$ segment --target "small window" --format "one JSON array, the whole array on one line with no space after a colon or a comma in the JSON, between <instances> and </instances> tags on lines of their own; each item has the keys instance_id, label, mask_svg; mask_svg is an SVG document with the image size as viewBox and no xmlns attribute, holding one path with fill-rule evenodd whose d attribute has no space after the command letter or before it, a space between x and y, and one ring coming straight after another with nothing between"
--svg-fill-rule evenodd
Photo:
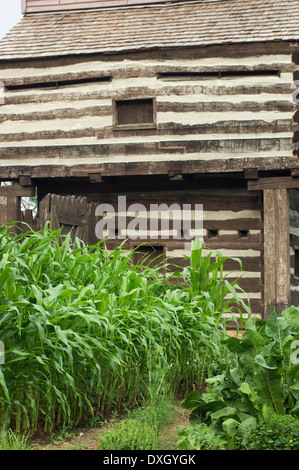
<instances>
[{"instance_id":1,"label":"small window","mask_svg":"<svg viewBox=\"0 0 299 470\"><path fill-rule=\"evenodd\" d=\"M275 76L280 77L280 70L275 69L265 70L238 70L234 70L226 71L217 71L187 72L181 72L157 73L157 79L168 81L173 81L198 80L218 79L227 78L251 77L268 76Z\"/></svg>"},{"instance_id":2,"label":"small window","mask_svg":"<svg viewBox=\"0 0 299 470\"><path fill-rule=\"evenodd\" d=\"M13 85L9 85L9 84L5 86L6 90L23 91L21 90L31 89L50 88L67 87L75 85L87 84L102 83L104 84L111 81L112 79L111 75L106 77L99 77L81 78L77 78L66 80L59 79L51 81L47 81L43 82L42 81L33 83L26 83Z\"/></svg>"},{"instance_id":3,"label":"small window","mask_svg":"<svg viewBox=\"0 0 299 470\"><path fill-rule=\"evenodd\" d=\"M207 235L208 239L213 239L218 238L218 230L208 230Z\"/></svg>"},{"instance_id":4,"label":"small window","mask_svg":"<svg viewBox=\"0 0 299 470\"><path fill-rule=\"evenodd\" d=\"M239 238L248 238L249 232L249 230L239 230Z\"/></svg>"},{"instance_id":5,"label":"small window","mask_svg":"<svg viewBox=\"0 0 299 470\"><path fill-rule=\"evenodd\" d=\"M155 125L155 120L154 101L151 97L151 99L137 99L115 100L115 117L114 122L117 127L146 127Z\"/></svg>"}]
</instances>

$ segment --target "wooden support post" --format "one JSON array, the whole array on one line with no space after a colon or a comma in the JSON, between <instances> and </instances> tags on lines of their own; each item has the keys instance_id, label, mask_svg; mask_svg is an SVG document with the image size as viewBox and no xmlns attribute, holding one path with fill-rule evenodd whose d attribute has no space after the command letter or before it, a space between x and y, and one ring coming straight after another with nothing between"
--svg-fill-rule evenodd
<instances>
[{"instance_id":1,"label":"wooden support post","mask_svg":"<svg viewBox=\"0 0 299 470\"><path fill-rule=\"evenodd\" d=\"M265 189L264 192L264 302L265 308L264 315L266 319L271 313L270 307L274 307L278 314L289 305L290 297L290 248L289 225L289 197L287 189Z\"/></svg>"},{"instance_id":2,"label":"wooden support post","mask_svg":"<svg viewBox=\"0 0 299 470\"><path fill-rule=\"evenodd\" d=\"M33 196L35 192L34 187L30 186L26 187L21 186L15 182L12 186L0 186L0 225L4 225L11 222L18 222L22 221L21 204L21 197ZM16 227L9 229L17 234L19 231Z\"/></svg>"},{"instance_id":3,"label":"wooden support post","mask_svg":"<svg viewBox=\"0 0 299 470\"><path fill-rule=\"evenodd\" d=\"M276 240L275 235L275 207L274 194L275 190L270 189L263 192L264 196L264 304L265 308L264 313L265 318L269 317L270 307L275 306L276 300L276 285L275 262L275 244Z\"/></svg>"},{"instance_id":4,"label":"wooden support post","mask_svg":"<svg viewBox=\"0 0 299 470\"><path fill-rule=\"evenodd\" d=\"M6 223L7 219L7 198L3 196L0 195L0 226Z\"/></svg>"}]
</instances>

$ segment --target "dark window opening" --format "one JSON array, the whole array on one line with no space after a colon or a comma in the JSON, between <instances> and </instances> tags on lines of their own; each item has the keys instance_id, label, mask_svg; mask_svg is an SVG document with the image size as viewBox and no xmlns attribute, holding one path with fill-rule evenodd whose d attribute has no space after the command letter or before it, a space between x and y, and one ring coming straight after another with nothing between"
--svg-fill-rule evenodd
<instances>
[{"instance_id":1,"label":"dark window opening","mask_svg":"<svg viewBox=\"0 0 299 470\"><path fill-rule=\"evenodd\" d=\"M214 238L218 238L218 230L208 230L207 235L208 239Z\"/></svg>"},{"instance_id":2,"label":"dark window opening","mask_svg":"<svg viewBox=\"0 0 299 470\"><path fill-rule=\"evenodd\" d=\"M133 261L135 265L141 264L146 265L152 268L158 265L160 265L164 258L164 246L146 245L138 247L134 253Z\"/></svg>"},{"instance_id":3,"label":"dark window opening","mask_svg":"<svg viewBox=\"0 0 299 470\"><path fill-rule=\"evenodd\" d=\"M191 72L184 72L162 73L158 73L157 76L158 79L173 81L178 80L190 80L211 79L215 79L239 77L270 76L280 76L280 70L274 69L276 70L270 69L272 70L242 70L220 71Z\"/></svg>"},{"instance_id":4,"label":"dark window opening","mask_svg":"<svg viewBox=\"0 0 299 470\"><path fill-rule=\"evenodd\" d=\"M27 89L46 88L55 88L63 86L67 86L80 84L91 83L97 83L101 82L106 83L111 81L113 77L91 77L89 78L81 78L69 80L60 80L44 82L29 83L27 84L9 85L5 86L5 90L23 90Z\"/></svg>"},{"instance_id":5,"label":"dark window opening","mask_svg":"<svg viewBox=\"0 0 299 470\"><path fill-rule=\"evenodd\" d=\"M239 238L248 238L249 232L249 230L239 230Z\"/></svg>"},{"instance_id":6,"label":"dark window opening","mask_svg":"<svg viewBox=\"0 0 299 470\"><path fill-rule=\"evenodd\" d=\"M126 126L141 125L154 124L155 120L154 111L154 99L135 99L133 100L129 99L127 100L119 100L115 101L115 124L118 126Z\"/></svg>"}]
</instances>

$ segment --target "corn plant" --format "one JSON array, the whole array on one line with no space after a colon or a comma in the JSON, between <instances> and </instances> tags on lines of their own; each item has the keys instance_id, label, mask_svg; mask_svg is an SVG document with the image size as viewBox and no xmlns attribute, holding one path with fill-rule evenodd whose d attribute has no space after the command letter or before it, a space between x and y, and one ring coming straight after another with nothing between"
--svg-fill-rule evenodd
<instances>
[{"instance_id":1,"label":"corn plant","mask_svg":"<svg viewBox=\"0 0 299 470\"><path fill-rule=\"evenodd\" d=\"M240 258L229 258L224 256L217 250L206 253L207 250L199 238L192 242L192 251L190 259L190 264L186 269L185 275L187 279L189 289L194 300L198 294L202 295L204 292L209 308L210 314L220 320L224 312L231 313L236 312L242 321L242 311L244 311L250 316L251 312L249 296L238 286L239 279L246 273L243 273L231 282L227 276L231 273L224 274L224 268L225 262L229 259L236 261L242 272L242 264ZM247 301L246 303L238 294L240 292L244 293ZM215 262L211 262L212 258L214 258Z\"/></svg>"},{"instance_id":2,"label":"corn plant","mask_svg":"<svg viewBox=\"0 0 299 470\"><path fill-rule=\"evenodd\" d=\"M71 235L62 236L61 231L53 231L48 224L43 231L29 231L18 236L9 233L8 227L0 229L0 340L5 344L5 363L0 366L0 425L5 429L13 428L16 432L35 431L41 427L48 433L61 426L74 426L85 420L106 414L123 406L132 407L147 397L143 383L157 365L163 370L163 385L175 389L183 385L186 390L199 384L208 365L223 361L224 353L221 340L225 333L218 316L211 315L210 300L198 285L196 295L182 286L166 283L158 267L150 268L144 264L136 266L132 263L132 254L125 251L122 245L108 253L104 241L88 247L77 238L73 244Z\"/></svg>"}]
</instances>

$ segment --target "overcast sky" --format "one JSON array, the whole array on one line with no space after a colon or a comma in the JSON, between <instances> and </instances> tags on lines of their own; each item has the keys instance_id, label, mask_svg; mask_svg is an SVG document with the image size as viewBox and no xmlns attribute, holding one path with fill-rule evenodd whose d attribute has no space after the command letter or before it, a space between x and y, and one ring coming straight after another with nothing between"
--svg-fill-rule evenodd
<instances>
[{"instance_id":1,"label":"overcast sky","mask_svg":"<svg viewBox=\"0 0 299 470\"><path fill-rule=\"evenodd\" d=\"M21 0L10 0L6 1L4 0L0 0L1 11L0 12L0 39L14 26L15 26L22 17L21 10Z\"/></svg>"}]
</instances>

